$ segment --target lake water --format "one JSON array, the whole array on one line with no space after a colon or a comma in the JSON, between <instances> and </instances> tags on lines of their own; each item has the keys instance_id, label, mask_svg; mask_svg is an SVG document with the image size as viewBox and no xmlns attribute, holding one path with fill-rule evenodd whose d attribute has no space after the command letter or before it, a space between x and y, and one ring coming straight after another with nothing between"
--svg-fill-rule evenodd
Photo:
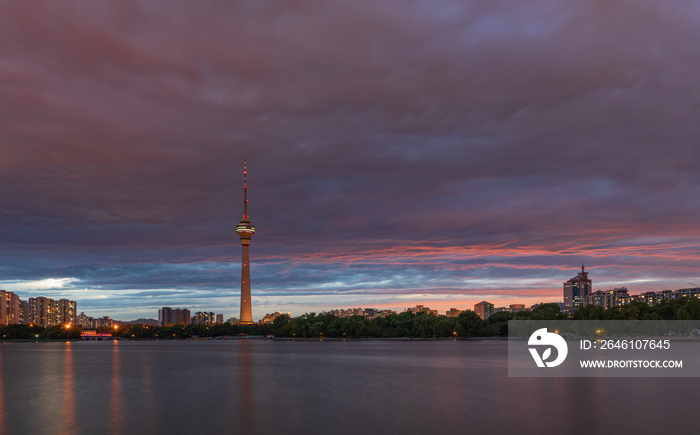
<instances>
[{"instance_id":1,"label":"lake water","mask_svg":"<svg viewBox=\"0 0 700 435\"><path fill-rule=\"evenodd\" d=\"M268 340L243 340L239 341L143 341L48 343L0 343L0 434L352 434L363 433L420 434L458 433L471 434L557 434L698 433L700 421L694 407L700 402L700 378L507 378L507 343L503 341L415 341L279 342Z\"/></svg>"}]
</instances>

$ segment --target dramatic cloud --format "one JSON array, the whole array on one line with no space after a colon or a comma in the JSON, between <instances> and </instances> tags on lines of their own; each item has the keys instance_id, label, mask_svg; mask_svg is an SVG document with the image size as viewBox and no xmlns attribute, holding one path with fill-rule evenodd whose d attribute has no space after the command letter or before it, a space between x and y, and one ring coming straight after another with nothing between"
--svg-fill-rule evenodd
<instances>
[{"instance_id":1,"label":"dramatic cloud","mask_svg":"<svg viewBox=\"0 0 700 435\"><path fill-rule=\"evenodd\" d=\"M573 276L584 260L596 286L625 285L633 292L685 287L700 280L700 170L700 26L700 2L586 1L528 2L244 2L4 2L0 12L0 286L26 296L40 294L73 297L88 314L132 318L150 316L162 305L184 306L237 316L240 248L234 227L242 212L242 159L249 158L250 217L258 229L250 251L256 316L277 309L294 313L350 306L406 307L416 303L442 308L465 308L485 298L499 304L561 299L561 282Z\"/></svg>"}]
</instances>

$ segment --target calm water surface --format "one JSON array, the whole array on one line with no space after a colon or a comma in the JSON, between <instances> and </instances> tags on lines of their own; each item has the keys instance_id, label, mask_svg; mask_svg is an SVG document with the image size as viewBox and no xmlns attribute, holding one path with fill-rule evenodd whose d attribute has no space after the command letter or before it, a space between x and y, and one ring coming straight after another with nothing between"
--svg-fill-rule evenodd
<instances>
[{"instance_id":1,"label":"calm water surface","mask_svg":"<svg viewBox=\"0 0 700 435\"><path fill-rule=\"evenodd\" d=\"M381 341L343 342L281 342L251 340L247 341L178 341L38 343L0 343L0 435L19 434L328 434L384 433L411 434L453 433L506 434L589 434L666 433L699 434L700 418L696 408L700 398L700 379L626 378L507 378L507 343L493 341L387 342Z\"/></svg>"}]
</instances>

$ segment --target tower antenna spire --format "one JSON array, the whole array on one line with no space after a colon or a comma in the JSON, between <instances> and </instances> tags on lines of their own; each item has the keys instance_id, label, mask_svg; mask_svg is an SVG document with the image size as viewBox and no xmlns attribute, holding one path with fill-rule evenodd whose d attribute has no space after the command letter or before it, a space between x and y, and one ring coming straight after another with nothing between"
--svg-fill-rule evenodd
<instances>
[{"instance_id":1,"label":"tower antenna spire","mask_svg":"<svg viewBox=\"0 0 700 435\"><path fill-rule=\"evenodd\" d=\"M248 203L247 196L247 159L244 159L244 217L248 217L247 208L247 201Z\"/></svg>"}]
</instances>

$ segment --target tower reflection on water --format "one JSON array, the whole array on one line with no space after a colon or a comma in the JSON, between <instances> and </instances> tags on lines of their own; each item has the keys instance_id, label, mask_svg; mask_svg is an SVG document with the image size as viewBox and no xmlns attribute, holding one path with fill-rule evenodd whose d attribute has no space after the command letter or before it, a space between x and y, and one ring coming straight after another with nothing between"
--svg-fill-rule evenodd
<instances>
[{"instance_id":1,"label":"tower reflection on water","mask_svg":"<svg viewBox=\"0 0 700 435\"><path fill-rule=\"evenodd\" d=\"M112 340L112 356L111 360L112 364L110 388L109 415L109 432L115 434L122 433L123 427L123 416L122 375L120 365L120 345L118 340Z\"/></svg>"},{"instance_id":2,"label":"tower reflection on water","mask_svg":"<svg viewBox=\"0 0 700 435\"><path fill-rule=\"evenodd\" d=\"M3 353L0 348L0 435L6 435L7 433L6 408L4 387L3 378Z\"/></svg>"},{"instance_id":3,"label":"tower reflection on water","mask_svg":"<svg viewBox=\"0 0 700 435\"><path fill-rule=\"evenodd\" d=\"M238 396L239 400L239 419L240 433L255 433L255 417L254 394L254 376L253 372L254 356L252 346L254 345L248 340L241 340L239 344L241 348L238 354L239 359L238 374L239 392Z\"/></svg>"}]
</instances>

